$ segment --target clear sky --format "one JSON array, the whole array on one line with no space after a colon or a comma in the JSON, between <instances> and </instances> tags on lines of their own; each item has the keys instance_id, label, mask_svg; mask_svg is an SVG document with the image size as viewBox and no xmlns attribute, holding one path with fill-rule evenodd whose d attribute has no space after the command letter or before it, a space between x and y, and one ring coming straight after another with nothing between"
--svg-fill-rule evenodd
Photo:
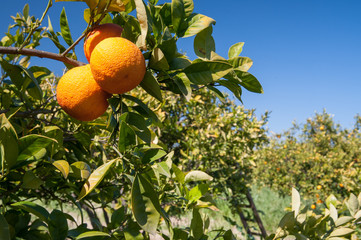
<instances>
[{"instance_id":1,"label":"clear sky","mask_svg":"<svg viewBox=\"0 0 361 240\"><path fill-rule=\"evenodd\" d=\"M293 121L300 123L313 116L315 112L322 112L324 108L328 113L333 114L336 121L345 127L352 127L354 122L354 116L360 112L361 94L361 27L361 0L338 1L334 0L232 0L225 1L206 0L194 0L195 12L201 13L213 18L217 21L213 33L216 44L216 52L222 56L227 57L228 47L237 42L245 42L244 50L241 55L250 57L255 63L249 71L258 78L264 89L264 94L255 94L244 91L243 101L246 108L255 108L258 116L266 111L271 111L268 128L273 132L280 132L290 127ZM62 7L65 5L74 40L78 37L86 26L83 17L83 11L86 7L86 3L68 2L55 2L49 13L55 30L59 31L59 17ZM1 37L11 22L10 15L14 15L21 10L25 3L30 3L30 13L39 18L48 1L13 0L2 5L0 9ZM33 64L46 65L60 76L63 68L63 64L50 60L41 60L33 58ZM194 60L193 47L193 38L179 40L179 47ZM39 49L51 51L57 51L46 39ZM80 61L86 61L81 48L76 48Z\"/></svg>"}]
</instances>

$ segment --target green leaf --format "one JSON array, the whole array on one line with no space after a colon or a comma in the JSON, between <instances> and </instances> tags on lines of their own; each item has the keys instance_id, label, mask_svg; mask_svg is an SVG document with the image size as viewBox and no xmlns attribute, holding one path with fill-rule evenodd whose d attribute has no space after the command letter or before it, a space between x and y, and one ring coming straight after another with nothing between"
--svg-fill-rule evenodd
<instances>
[{"instance_id":1,"label":"green leaf","mask_svg":"<svg viewBox=\"0 0 361 240\"><path fill-rule=\"evenodd\" d=\"M342 216L338 218L335 222L335 226L338 227L346 224L353 221L354 219L355 221L355 218L350 216Z\"/></svg>"},{"instance_id":2,"label":"green leaf","mask_svg":"<svg viewBox=\"0 0 361 240\"><path fill-rule=\"evenodd\" d=\"M196 170L195 171L191 171L187 173L184 180L186 183L192 181L212 181L213 179L213 177L212 177L206 173L202 171Z\"/></svg>"},{"instance_id":3,"label":"green leaf","mask_svg":"<svg viewBox=\"0 0 361 240\"><path fill-rule=\"evenodd\" d=\"M329 208L330 212L330 217L334 220L332 221L336 222L338 218L338 214L337 210L333 204L331 203Z\"/></svg>"},{"instance_id":4,"label":"green leaf","mask_svg":"<svg viewBox=\"0 0 361 240\"><path fill-rule=\"evenodd\" d=\"M153 74L149 71L146 71L146 73L143 80L140 84L141 87L149 94L158 100L161 101L163 100L161 91L160 86L157 80Z\"/></svg>"},{"instance_id":5,"label":"green leaf","mask_svg":"<svg viewBox=\"0 0 361 240\"><path fill-rule=\"evenodd\" d=\"M54 139L53 139L42 135L32 134L23 137L19 139L19 147L20 153L17 159L18 161L22 161L32 159L39 159L43 158L46 154L46 148L52 143L56 143L58 142Z\"/></svg>"},{"instance_id":6,"label":"green leaf","mask_svg":"<svg viewBox=\"0 0 361 240\"><path fill-rule=\"evenodd\" d=\"M250 69L253 64L253 62L250 58L246 57L236 57L228 59L228 62L232 65L234 69L239 70L245 72L246 72Z\"/></svg>"},{"instance_id":7,"label":"green leaf","mask_svg":"<svg viewBox=\"0 0 361 240\"><path fill-rule=\"evenodd\" d=\"M218 80L217 82L223 86L227 87L230 91L232 91L235 97L236 97L242 102L241 96L242 94L242 88L236 83L231 81L223 80Z\"/></svg>"},{"instance_id":8,"label":"green leaf","mask_svg":"<svg viewBox=\"0 0 361 240\"><path fill-rule=\"evenodd\" d=\"M147 127L147 123L144 118L143 116L133 112L128 112L121 115L120 120L122 120L126 122L131 126L133 126L133 129L138 137L142 140L148 144L150 144L151 138L151 134L148 128Z\"/></svg>"},{"instance_id":9,"label":"green leaf","mask_svg":"<svg viewBox=\"0 0 361 240\"><path fill-rule=\"evenodd\" d=\"M198 209L197 208L193 208L192 218L191 222L190 231L191 229L191 234L194 238L196 240L200 240L203 235L203 221L200 214Z\"/></svg>"},{"instance_id":10,"label":"green leaf","mask_svg":"<svg viewBox=\"0 0 361 240\"><path fill-rule=\"evenodd\" d=\"M351 193L349 198L347 202L346 201L346 205L348 209L350 212L351 216L354 216L360 207L359 204L357 197L353 194Z\"/></svg>"},{"instance_id":11,"label":"green leaf","mask_svg":"<svg viewBox=\"0 0 361 240\"><path fill-rule=\"evenodd\" d=\"M199 85L206 84L208 84L221 78L227 74L232 70L232 66L226 63L222 62L208 61L203 61L205 62L201 62L193 63L189 66L184 69L184 72L187 76L191 82Z\"/></svg>"},{"instance_id":12,"label":"green leaf","mask_svg":"<svg viewBox=\"0 0 361 240\"><path fill-rule=\"evenodd\" d=\"M152 234L156 233L157 228L160 218L161 209L158 197L155 191L150 183L141 175L137 174L135 178L132 186L131 195L131 199L132 211L135 218L137 222L141 227L144 230Z\"/></svg>"},{"instance_id":13,"label":"green leaf","mask_svg":"<svg viewBox=\"0 0 361 240\"><path fill-rule=\"evenodd\" d=\"M257 79L251 74L247 72L243 72L238 70L234 70L238 78L239 78L242 80L240 84L249 91L257 93L263 93L263 89L261 85Z\"/></svg>"},{"instance_id":14,"label":"green leaf","mask_svg":"<svg viewBox=\"0 0 361 240\"><path fill-rule=\"evenodd\" d=\"M336 197L332 194L328 197L327 198L325 202L327 207L329 208L331 203L335 206L337 205L337 201L338 202Z\"/></svg>"},{"instance_id":15,"label":"green leaf","mask_svg":"<svg viewBox=\"0 0 361 240\"><path fill-rule=\"evenodd\" d=\"M208 192L209 186L208 184L199 184L192 188L188 193L187 198L190 203L195 202L199 200L202 196Z\"/></svg>"},{"instance_id":16,"label":"green leaf","mask_svg":"<svg viewBox=\"0 0 361 240\"><path fill-rule=\"evenodd\" d=\"M176 57L178 58L173 58L171 62L170 63L170 70L174 70L183 69L191 65L191 61L189 59L182 57Z\"/></svg>"},{"instance_id":17,"label":"green leaf","mask_svg":"<svg viewBox=\"0 0 361 240\"><path fill-rule=\"evenodd\" d=\"M171 10L172 22L174 32L176 32L177 34L180 25L183 21L185 14L183 0L172 0L171 6Z\"/></svg>"},{"instance_id":18,"label":"green leaf","mask_svg":"<svg viewBox=\"0 0 361 240\"><path fill-rule=\"evenodd\" d=\"M166 163L167 162L162 162L158 163L152 165L153 170L159 174L161 174L169 178L171 177L171 175L169 167Z\"/></svg>"},{"instance_id":19,"label":"green leaf","mask_svg":"<svg viewBox=\"0 0 361 240\"><path fill-rule=\"evenodd\" d=\"M54 162L53 163L53 164L63 175L65 179L66 179L69 173L70 167L68 162L64 160L58 160Z\"/></svg>"},{"instance_id":20,"label":"green leaf","mask_svg":"<svg viewBox=\"0 0 361 240\"><path fill-rule=\"evenodd\" d=\"M16 164L18 156L19 151L18 146L18 138L16 132L14 128L3 113L3 114L0 115L0 146L2 149L0 152L1 157L0 159L3 159L8 168L12 167Z\"/></svg>"},{"instance_id":21,"label":"green leaf","mask_svg":"<svg viewBox=\"0 0 361 240\"><path fill-rule=\"evenodd\" d=\"M49 213L46 209L41 206L36 204L32 202L26 201L21 201L10 205L12 206L12 207L21 209L28 212L33 214L43 221L46 222L48 221Z\"/></svg>"},{"instance_id":22,"label":"green leaf","mask_svg":"<svg viewBox=\"0 0 361 240\"><path fill-rule=\"evenodd\" d=\"M43 181L39 178L31 171L27 171L24 175L23 180L23 184L21 186L22 188L29 189L38 189L43 183Z\"/></svg>"},{"instance_id":23,"label":"green leaf","mask_svg":"<svg viewBox=\"0 0 361 240\"><path fill-rule=\"evenodd\" d=\"M188 26L184 33L185 34L179 35L182 37L188 37L193 36L197 34L203 30L207 28L213 24L215 24L215 20L211 18L201 14L192 14L189 18L187 24L188 22Z\"/></svg>"},{"instance_id":24,"label":"green leaf","mask_svg":"<svg viewBox=\"0 0 361 240\"><path fill-rule=\"evenodd\" d=\"M137 16L139 24L140 24L141 34L138 39L137 42L138 47L142 50L145 51L147 50L146 41L146 39L148 31L148 24L146 8L144 3L143 0L134 0L136 7Z\"/></svg>"},{"instance_id":25,"label":"green leaf","mask_svg":"<svg viewBox=\"0 0 361 240\"><path fill-rule=\"evenodd\" d=\"M163 149L157 148L151 148L147 149L142 157L142 163L147 164L145 163L150 163L161 158L166 155L166 153Z\"/></svg>"},{"instance_id":26,"label":"green leaf","mask_svg":"<svg viewBox=\"0 0 361 240\"><path fill-rule=\"evenodd\" d=\"M175 175L176 180L181 184L184 184L185 178L185 174L174 164L172 164L172 169Z\"/></svg>"},{"instance_id":27,"label":"green leaf","mask_svg":"<svg viewBox=\"0 0 361 240\"><path fill-rule=\"evenodd\" d=\"M90 193L96 186L100 184L100 183L103 179L113 164L115 163L116 159L110 161L109 162L104 164L99 167L93 172L91 174L83 186L79 195L77 199L78 201L80 200Z\"/></svg>"},{"instance_id":28,"label":"green leaf","mask_svg":"<svg viewBox=\"0 0 361 240\"><path fill-rule=\"evenodd\" d=\"M125 240L143 240L145 239L141 232L141 228L139 226L136 222L130 221L130 222L127 227L124 231L124 234Z\"/></svg>"},{"instance_id":29,"label":"green leaf","mask_svg":"<svg viewBox=\"0 0 361 240\"><path fill-rule=\"evenodd\" d=\"M86 232L85 232L77 236L75 239L78 240L91 237L111 237L108 233L97 231L88 231Z\"/></svg>"},{"instance_id":30,"label":"green leaf","mask_svg":"<svg viewBox=\"0 0 361 240\"><path fill-rule=\"evenodd\" d=\"M175 82L182 94L186 99L188 101L190 100L192 92L191 83L186 74L182 72L180 73L178 73L174 78L174 80Z\"/></svg>"},{"instance_id":31,"label":"green leaf","mask_svg":"<svg viewBox=\"0 0 361 240\"><path fill-rule=\"evenodd\" d=\"M1 213L0 215L0 239L5 240L9 240L11 239L10 235L10 231L9 226L5 218Z\"/></svg>"},{"instance_id":32,"label":"green leaf","mask_svg":"<svg viewBox=\"0 0 361 240\"><path fill-rule=\"evenodd\" d=\"M231 46L228 53L228 57L231 58L238 57L241 53L243 49L244 43L245 42L240 42L238 43L237 43Z\"/></svg>"},{"instance_id":33,"label":"green leaf","mask_svg":"<svg viewBox=\"0 0 361 240\"><path fill-rule=\"evenodd\" d=\"M209 85L207 85L207 88L215 93L216 95L222 103L225 103L225 97L224 95L221 91L214 87Z\"/></svg>"},{"instance_id":34,"label":"green leaf","mask_svg":"<svg viewBox=\"0 0 361 240\"><path fill-rule=\"evenodd\" d=\"M193 12L194 8L194 5L193 0L183 0L184 10L185 14L184 17L186 18L190 16Z\"/></svg>"},{"instance_id":35,"label":"green leaf","mask_svg":"<svg viewBox=\"0 0 361 240\"><path fill-rule=\"evenodd\" d=\"M165 56L160 48L155 48L152 52L152 54L149 62L149 66L153 69L161 71L165 71L169 69L169 66L167 60Z\"/></svg>"},{"instance_id":36,"label":"green leaf","mask_svg":"<svg viewBox=\"0 0 361 240\"><path fill-rule=\"evenodd\" d=\"M68 228L67 219L64 213L56 209L54 209L49 216L48 225L49 232L52 240L64 240L67 238L68 232Z\"/></svg>"},{"instance_id":37,"label":"green leaf","mask_svg":"<svg viewBox=\"0 0 361 240\"><path fill-rule=\"evenodd\" d=\"M298 214L300 209L301 204L300 195L298 191L294 188L292 188L292 211L293 211L295 215L294 214L295 218Z\"/></svg>"},{"instance_id":38,"label":"green leaf","mask_svg":"<svg viewBox=\"0 0 361 240\"><path fill-rule=\"evenodd\" d=\"M20 92L22 90L23 82L24 82L24 78L22 74L22 68L18 65L13 65L4 60L3 61L0 57L0 62L1 66L6 73L10 78L12 82L17 88Z\"/></svg>"},{"instance_id":39,"label":"green leaf","mask_svg":"<svg viewBox=\"0 0 361 240\"><path fill-rule=\"evenodd\" d=\"M89 177L91 173L91 169L89 165L87 163L80 161L79 161L72 164L71 163L71 168L75 177L80 178L83 180L88 178Z\"/></svg>"},{"instance_id":40,"label":"green leaf","mask_svg":"<svg viewBox=\"0 0 361 240\"><path fill-rule=\"evenodd\" d=\"M118 148L120 152L124 152L127 148L128 147L136 144L136 135L134 131L125 121L121 121L119 131L119 135Z\"/></svg>"},{"instance_id":41,"label":"green leaf","mask_svg":"<svg viewBox=\"0 0 361 240\"><path fill-rule=\"evenodd\" d=\"M215 52L215 42L212 36L212 26L208 27L197 34L194 40L194 50L196 55L201 58L211 59L211 55L212 51Z\"/></svg>"},{"instance_id":42,"label":"green leaf","mask_svg":"<svg viewBox=\"0 0 361 240\"><path fill-rule=\"evenodd\" d=\"M91 10L88 8L84 10L84 19L89 25L91 14ZM104 18L101 20L99 24L112 23L112 19L110 15L108 14L109 13L105 14ZM96 21L103 15L99 14L94 17L94 21Z\"/></svg>"},{"instance_id":43,"label":"green leaf","mask_svg":"<svg viewBox=\"0 0 361 240\"><path fill-rule=\"evenodd\" d=\"M45 33L45 36L49 38L59 50L60 52L64 52L66 49L65 47L61 45L58 38L56 33L54 32L51 22L49 15L48 17L48 32Z\"/></svg>"},{"instance_id":44,"label":"green leaf","mask_svg":"<svg viewBox=\"0 0 361 240\"><path fill-rule=\"evenodd\" d=\"M25 74L26 79L30 79L32 83L28 88L27 90L30 95L34 98L41 101L43 93L41 88L39 84L37 79L34 76L32 72L25 68L21 66L20 67L23 71ZM29 87L32 86L34 87Z\"/></svg>"},{"instance_id":45,"label":"green leaf","mask_svg":"<svg viewBox=\"0 0 361 240\"><path fill-rule=\"evenodd\" d=\"M345 228L341 227L336 229L331 233L329 237L344 237L349 235L355 231L354 229L349 228Z\"/></svg>"},{"instance_id":46,"label":"green leaf","mask_svg":"<svg viewBox=\"0 0 361 240\"><path fill-rule=\"evenodd\" d=\"M65 8L64 7L60 15L60 22L61 34L64 40L69 46L72 45L73 41L71 35L65 10Z\"/></svg>"}]
</instances>

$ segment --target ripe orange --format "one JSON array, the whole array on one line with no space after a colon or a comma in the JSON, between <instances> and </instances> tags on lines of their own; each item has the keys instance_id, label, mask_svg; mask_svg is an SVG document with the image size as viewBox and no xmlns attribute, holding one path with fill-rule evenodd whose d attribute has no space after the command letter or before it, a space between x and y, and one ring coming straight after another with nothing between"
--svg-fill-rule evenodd
<instances>
[{"instance_id":1,"label":"ripe orange","mask_svg":"<svg viewBox=\"0 0 361 240\"><path fill-rule=\"evenodd\" d=\"M323 186L319 185L316 187L318 191L319 190L323 188L321 187Z\"/></svg>"},{"instance_id":2,"label":"ripe orange","mask_svg":"<svg viewBox=\"0 0 361 240\"><path fill-rule=\"evenodd\" d=\"M316 205L314 204L312 204L311 207L311 209L316 209Z\"/></svg>"},{"instance_id":3,"label":"ripe orange","mask_svg":"<svg viewBox=\"0 0 361 240\"><path fill-rule=\"evenodd\" d=\"M64 111L74 118L83 121L90 121L95 119L102 115L106 110L109 104L107 100L109 94L101 89L94 79L91 72L90 65L87 65L73 68L64 74L59 81L57 88L57 101Z\"/></svg>"},{"instance_id":4,"label":"ripe orange","mask_svg":"<svg viewBox=\"0 0 361 240\"><path fill-rule=\"evenodd\" d=\"M84 53L89 63L90 61L90 57L92 53L93 50L98 43L107 38L112 37L121 37L121 36L123 29L122 27L116 24L108 23L100 25L96 27L89 33L85 39L84 44Z\"/></svg>"},{"instance_id":5,"label":"ripe orange","mask_svg":"<svg viewBox=\"0 0 361 240\"><path fill-rule=\"evenodd\" d=\"M100 85L103 90L113 94L121 94L129 91L136 87L143 80L146 70L145 60L142 53L136 45L127 39L119 37L111 37L105 39L98 44L94 49L91 56L90 61L91 70L93 74L95 81Z\"/></svg>"}]
</instances>

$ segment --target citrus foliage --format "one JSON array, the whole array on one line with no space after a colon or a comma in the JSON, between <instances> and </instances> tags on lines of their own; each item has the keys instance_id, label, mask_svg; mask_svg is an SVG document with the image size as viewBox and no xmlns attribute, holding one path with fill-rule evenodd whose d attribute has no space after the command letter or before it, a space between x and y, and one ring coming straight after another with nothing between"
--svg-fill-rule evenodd
<instances>
[{"instance_id":1,"label":"citrus foliage","mask_svg":"<svg viewBox=\"0 0 361 240\"><path fill-rule=\"evenodd\" d=\"M361 167L361 162L360 158L361 154L360 146L361 142L361 134L359 124L360 118L356 116L356 123L354 129L343 129L340 125L336 124L330 115L324 112L307 120L307 123L300 125L294 125L294 127L282 134L274 136L269 145L261 150L257 152L257 167L255 170L256 179L266 185L278 190L282 194L287 194L290 188L294 187L300 190L302 194L318 203L323 203L330 192L340 197L347 197L351 192L355 194L361 191L360 185Z\"/></svg>"},{"instance_id":2,"label":"citrus foliage","mask_svg":"<svg viewBox=\"0 0 361 240\"><path fill-rule=\"evenodd\" d=\"M318 206L316 209L311 206L302 206L299 193L296 189L292 189L292 209L281 219L276 233L271 234L267 239L292 239L296 240L301 239L327 239L331 240L344 239L358 239L361 235L360 229L361 211L361 193L357 198L353 193L341 203L333 194L326 198L325 204Z\"/></svg>"},{"instance_id":3,"label":"citrus foliage","mask_svg":"<svg viewBox=\"0 0 361 240\"><path fill-rule=\"evenodd\" d=\"M168 239L207 239L208 222L202 214L202 208L212 206L212 201L207 194L212 177L201 170L187 172L176 165L184 161L161 141L162 119L158 118L150 103L137 97L137 91L109 98L111 109L94 121L86 123L75 120L62 111L56 101L55 90L58 80L49 68L29 65L30 56L46 57L64 62L68 68L84 64L76 61L77 57L72 45L76 43L67 20L65 9L60 13L60 32L54 31L49 17L47 27L42 26L45 15L52 4L50 0L41 19L30 16L28 4L14 19L14 23L1 41L0 51L1 55L0 61L2 72L0 83L0 151L1 173L0 180L1 210L0 215L1 239L80 239L93 237L97 239L149 239L149 234L159 234ZM85 31L85 35L95 25L101 22L111 22L123 26L123 36L140 47L148 64L145 77L140 85L150 95L161 102L167 91L191 100L194 96L192 91L205 87L223 99L223 94L215 87L225 86L241 99L242 87L255 92L262 92L262 88L256 78L247 72L253 61L240 55L243 44L236 44L230 48L228 60L214 53L215 45L211 34L214 20L202 14L193 13L194 6L191 0L177 0L159 5L154 1L149 1L146 5L140 0L130 1L98 1L86 1L91 8L84 14L90 25ZM191 210L193 217L189 226L182 228L171 227L169 207L182 211L186 209ZM195 36L195 51L199 58L193 61L177 51L177 42L180 38ZM49 38L61 54L53 54L34 50L43 37ZM216 238L233 239L232 231L220 229ZM246 149L245 139L240 134L239 145ZM129 14L135 7L138 17ZM255 121L256 130L263 126ZM199 167L206 170L205 160ZM165 232L160 227L161 223L167 227ZM224 131L229 131L229 127L222 126ZM223 134L218 129L214 134ZM210 97L207 93L202 101ZM205 158L211 162L210 155ZM214 99L208 104L215 104ZM241 112L237 109L232 114ZM261 130L255 134L263 134Z\"/></svg>"}]
</instances>

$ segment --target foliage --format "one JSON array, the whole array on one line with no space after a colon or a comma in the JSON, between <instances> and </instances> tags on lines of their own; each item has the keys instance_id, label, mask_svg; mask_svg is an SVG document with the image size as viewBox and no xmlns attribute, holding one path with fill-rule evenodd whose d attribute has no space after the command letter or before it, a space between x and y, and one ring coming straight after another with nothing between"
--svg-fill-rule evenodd
<instances>
[{"instance_id":1,"label":"foliage","mask_svg":"<svg viewBox=\"0 0 361 240\"><path fill-rule=\"evenodd\" d=\"M333 193L337 196L345 198L351 192L355 194L361 191L359 183L361 174L360 148L361 140L361 134L359 124L360 118L356 116L356 123L354 129L342 129L340 125L336 124L330 115L324 112L307 120L305 124L300 126L295 124L293 128L281 134L274 136L269 145L257 152L257 166L255 169L256 180L274 189L285 195L292 186L298 189L308 198L313 200L319 204L325 201L328 194Z\"/></svg>"},{"instance_id":2,"label":"foliage","mask_svg":"<svg viewBox=\"0 0 361 240\"><path fill-rule=\"evenodd\" d=\"M200 89L196 94L194 98L187 102L179 97L170 96L166 98L166 103L159 114L163 124L163 128L160 137L161 142L165 143L168 150L174 151L174 162L181 166L183 171L189 171L193 169L197 169L205 172L214 178L210 186L210 192L213 196L219 195L227 201L232 206L233 210L237 212L238 206L242 205L244 201L245 193L250 186L253 176L252 169L254 165L254 155L253 151L267 142L266 130L265 126L267 122L268 112L258 120L255 115L253 110L248 110L241 106L237 106L227 98L222 102L217 101L216 97L204 89Z\"/></svg>"},{"instance_id":3,"label":"foliage","mask_svg":"<svg viewBox=\"0 0 361 240\"><path fill-rule=\"evenodd\" d=\"M359 239L361 236L360 228L361 212L361 194L357 197L353 194L346 200L342 202L338 201L334 195L330 195L323 204L314 210L309 206L301 207L301 202L299 193L296 189L292 189L292 209L284 215L280 222L276 233L271 234L267 239L316 239L328 239L332 240L341 239Z\"/></svg>"},{"instance_id":4,"label":"foliage","mask_svg":"<svg viewBox=\"0 0 361 240\"><path fill-rule=\"evenodd\" d=\"M60 32L55 32L49 17L47 27L42 26L44 17L54 1L50 0L40 20L29 15L29 5L14 17L14 23L1 41L0 116L0 158L1 162L0 191L0 239L104 239L149 239L149 234L160 234L166 239L206 239L209 220L200 214L202 208L212 206L212 200L208 194L211 180L210 174L227 174L235 171L233 164L248 164L247 157L238 152L240 158L230 164L230 169L218 172L214 169L208 174L203 171L191 171L179 168L176 164L183 164L186 158L179 156L178 152L172 152L162 132L167 120L158 118L152 105L158 99L162 104L164 96L170 92L189 100L196 96L192 92L200 88L206 88L223 100L224 96L216 86L225 86L241 100L242 87L254 92L262 92L262 88L256 78L247 72L252 63L248 57L239 57L243 44L239 43L230 48L228 60L214 53L215 45L211 34L214 20L202 14L193 13L193 0L177 0L159 5L154 0L144 4L141 0L127 1L85 1L91 8L83 13L89 25L82 35L75 42L64 9L60 14ZM58 80L49 68L42 66L30 66L30 56L46 57L64 62L67 68L81 65L72 49L95 25L110 21L124 28L123 37L135 42L142 50L148 64L146 76L140 86L154 98L150 100L138 98L140 90L112 97L109 101L112 109L93 122L81 122L71 118L60 109L55 99L55 87ZM228 131L239 132L238 146L251 149L258 144L256 140L263 136L262 123L253 120L245 123L254 124L250 129L259 129L255 136L246 137L229 122L212 131L220 136ZM180 38L195 36L194 45L198 59L192 61L177 51L177 42ZM170 206L181 211L188 209L193 212L190 224L184 228L172 227ZM37 51L41 38L50 38L59 54ZM218 229L216 238L233 239L231 230ZM198 166L205 171L212 156L208 153ZM208 106L215 104L215 99L209 100L209 92L197 100L209 101ZM192 158L196 158L195 148L188 146L187 151ZM219 146L224 154L229 154L229 145ZM240 109L232 109L231 115L240 114ZM160 223L165 223L167 230L161 232ZM130 14L134 8L138 17ZM211 133L202 132L202 138ZM249 111L242 119L253 114ZM196 143L203 149L200 139ZM233 161L230 154L226 161ZM80 216L80 221L76 220L76 215ZM254 139L248 144L248 139Z\"/></svg>"}]
</instances>

